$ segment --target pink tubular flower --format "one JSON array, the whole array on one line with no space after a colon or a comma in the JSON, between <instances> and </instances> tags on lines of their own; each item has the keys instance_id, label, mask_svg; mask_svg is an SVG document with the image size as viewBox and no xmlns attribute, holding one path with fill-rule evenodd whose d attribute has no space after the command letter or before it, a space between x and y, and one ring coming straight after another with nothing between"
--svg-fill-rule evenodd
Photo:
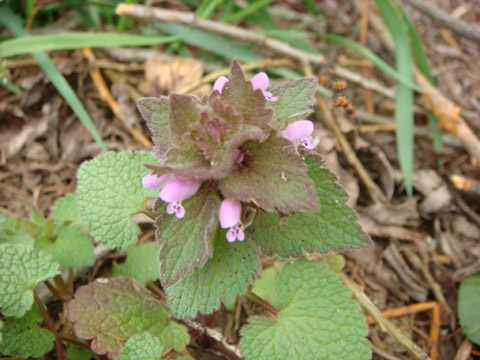
<instances>
[{"instance_id":1,"label":"pink tubular flower","mask_svg":"<svg viewBox=\"0 0 480 360\"><path fill-rule=\"evenodd\" d=\"M171 174L166 174L159 176L154 174L150 174L143 177L142 182L143 186L149 189L152 189L161 188L168 182L174 178Z\"/></svg>"},{"instance_id":2,"label":"pink tubular flower","mask_svg":"<svg viewBox=\"0 0 480 360\"><path fill-rule=\"evenodd\" d=\"M185 210L182 205L181 202L193 196L197 192L201 185L201 182L197 180L185 179L173 178L164 185L159 195L161 199L169 203L167 207L167 214L173 214L174 212L177 218L183 218L185 214Z\"/></svg>"},{"instance_id":3,"label":"pink tubular flower","mask_svg":"<svg viewBox=\"0 0 480 360\"><path fill-rule=\"evenodd\" d=\"M228 242L233 242L238 239L239 241L243 241L245 237L242 227L243 226L240 220L242 207L240 201L232 199L226 199L222 201L220 208L219 215L220 224L222 228L230 228L226 235Z\"/></svg>"},{"instance_id":4,"label":"pink tubular flower","mask_svg":"<svg viewBox=\"0 0 480 360\"><path fill-rule=\"evenodd\" d=\"M266 99L272 101L277 101L278 99L277 97L273 97L271 92L265 91L268 87L269 83L269 79L267 73L261 72L254 76L251 80L252 86L254 90L258 89L262 90L263 93ZM222 92L224 86L228 81L228 77L222 76L215 81L213 86L213 90L218 90L216 91Z\"/></svg>"},{"instance_id":5,"label":"pink tubular flower","mask_svg":"<svg viewBox=\"0 0 480 360\"><path fill-rule=\"evenodd\" d=\"M308 120L299 120L291 124L284 130L279 134L283 137L291 141L296 145L302 144L306 148L311 150L315 148L315 144L311 135L313 133L314 127L313 123Z\"/></svg>"}]
</instances>

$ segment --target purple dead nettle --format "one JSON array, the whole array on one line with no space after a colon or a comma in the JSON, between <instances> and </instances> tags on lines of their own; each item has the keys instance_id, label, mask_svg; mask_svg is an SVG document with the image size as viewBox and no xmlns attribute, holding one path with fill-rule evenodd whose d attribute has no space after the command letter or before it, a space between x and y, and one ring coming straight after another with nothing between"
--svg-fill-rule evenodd
<instances>
[{"instance_id":1,"label":"purple dead nettle","mask_svg":"<svg viewBox=\"0 0 480 360\"><path fill-rule=\"evenodd\" d=\"M279 134L283 137L293 142L296 146L301 145L310 150L315 149L316 143L313 138L312 135L314 128L314 126L312 122L308 120L299 120L291 124L284 130Z\"/></svg>"},{"instance_id":2,"label":"purple dead nettle","mask_svg":"<svg viewBox=\"0 0 480 360\"><path fill-rule=\"evenodd\" d=\"M266 91L269 85L269 79L267 74L263 72L260 72L253 77L250 81L252 84L253 90L260 89L263 93L266 99L270 101L277 101L278 99L277 97L273 97L271 92ZM215 82L213 86L213 90L218 90L216 91L222 92L224 85L228 82L228 78L224 76L220 76Z\"/></svg>"},{"instance_id":3,"label":"purple dead nettle","mask_svg":"<svg viewBox=\"0 0 480 360\"><path fill-rule=\"evenodd\" d=\"M152 189L161 188L159 196L163 201L168 202L167 211L168 214L175 214L177 218L183 218L185 214L185 210L182 205L182 201L192 197L197 192L201 185L201 182L196 180L176 178L170 174L166 174L159 176L154 174L150 174L145 176L142 180L144 187Z\"/></svg>"},{"instance_id":4,"label":"purple dead nettle","mask_svg":"<svg viewBox=\"0 0 480 360\"><path fill-rule=\"evenodd\" d=\"M230 228L226 235L228 242L233 242L238 239L239 241L243 241L245 236L244 237L243 225L240 220L242 208L240 201L233 199L224 199L221 204L220 208L219 215L220 224L222 228Z\"/></svg>"}]
</instances>

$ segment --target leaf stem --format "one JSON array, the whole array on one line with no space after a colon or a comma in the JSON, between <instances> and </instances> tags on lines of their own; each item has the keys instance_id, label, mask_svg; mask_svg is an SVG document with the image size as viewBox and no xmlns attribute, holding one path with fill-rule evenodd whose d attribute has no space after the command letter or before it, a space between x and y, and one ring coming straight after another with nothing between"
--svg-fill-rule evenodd
<instances>
[{"instance_id":1,"label":"leaf stem","mask_svg":"<svg viewBox=\"0 0 480 360\"><path fill-rule=\"evenodd\" d=\"M55 335L54 346L57 360L63 360L65 359L63 350L59 335L58 334L55 329L53 321L46 310L43 303L37 295L35 290L33 290L34 299L38 306L41 312L42 316L49 331L50 331Z\"/></svg>"},{"instance_id":2,"label":"leaf stem","mask_svg":"<svg viewBox=\"0 0 480 360\"><path fill-rule=\"evenodd\" d=\"M275 316L278 316L279 312L279 310L274 307L269 303L251 291L249 289L243 296L247 298L260 306L271 313Z\"/></svg>"},{"instance_id":3,"label":"leaf stem","mask_svg":"<svg viewBox=\"0 0 480 360\"><path fill-rule=\"evenodd\" d=\"M155 220L157 217L153 212L145 208L141 208L139 212L144 214L153 220Z\"/></svg>"},{"instance_id":4,"label":"leaf stem","mask_svg":"<svg viewBox=\"0 0 480 360\"><path fill-rule=\"evenodd\" d=\"M63 294L68 295L70 295L68 289L68 288L63 279L61 275L56 275L53 279L58 290L59 291Z\"/></svg>"},{"instance_id":5,"label":"leaf stem","mask_svg":"<svg viewBox=\"0 0 480 360\"><path fill-rule=\"evenodd\" d=\"M61 340L78 346L86 349L92 351L90 345L87 343L82 342L75 339L69 338L70 337L61 336L60 339Z\"/></svg>"},{"instance_id":6,"label":"leaf stem","mask_svg":"<svg viewBox=\"0 0 480 360\"><path fill-rule=\"evenodd\" d=\"M45 285L54 296L60 300L60 301L65 302L71 299L72 297L68 295L66 296L63 294L56 288L47 280L43 282Z\"/></svg>"}]
</instances>

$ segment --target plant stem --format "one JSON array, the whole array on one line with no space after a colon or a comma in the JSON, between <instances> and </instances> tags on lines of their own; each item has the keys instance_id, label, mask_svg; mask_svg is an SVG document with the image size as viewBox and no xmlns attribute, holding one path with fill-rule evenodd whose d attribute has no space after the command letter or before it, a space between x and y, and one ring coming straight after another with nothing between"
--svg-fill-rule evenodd
<instances>
[{"instance_id":1,"label":"plant stem","mask_svg":"<svg viewBox=\"0 0 480 360\"><path fill-rule=\"evenodd\" d=\"M64 281L61 275L56 275L53 279L58 290L63 294L68 295L69 293L67 286Z\"/></svg>"},{"instance_id":2,"label":"plant stem","mask_svg":"<svg viewBox=\"0 0 480 360\"><path fill-rule=\"evenodd\" d=\"M89 344L87 343L82 342L75 339L70 338L68 337L62 336L61 335L60 340L73 344L91 351L91 348Z\"/></svg>"},{"instance_id":3,"label":"plant stem","mask_svg":"<svg viewBox=\"0 0 480 360\"><path fill-rule=\"evenodd\" d=\"M33 294L35 301L37 304L41 312L43 318L48 329L49 330L54 334L55 338L54 343L54 347L56 355L57 360L64 360L64 354L60 338L55 329L54 324L51 318L45 308L44 305L36 293L33 289Z\"/></svg>"},{"instance_id":4,"label":"plant stem","mask_svg":"<svg viewBox=\"0 0 480 360\"><path fill-rule=\"evenodd\" d=\"M278 316L279 312L279 310L274 307L269 303L254 293L249 290L243 295L243 296L247 298L260 306L271 313L275 316Z\"/></svg>"},{"instance_id":5,"label":"plant stem","mask_svg":"<svg viewBox=\"0 0 480 360\"><path fill-rule=\"evenodd\" d=\"M155 220L157 217L153 212L145 208L142 208L139 212L144 214L153 220Z\"/></svg>"},{"instance_id":6,"label":"plant stem","mask_svg":"<svg viewBox=\"0 0 480 360\"><path fill-rule=\"evenodd\" d=\"M66 296L63 294L56 288L47 280L43 282L45 285L54 296L57 297L60 301L65 302L71 299L71 296Z\"/></svg>"}]
</instances>

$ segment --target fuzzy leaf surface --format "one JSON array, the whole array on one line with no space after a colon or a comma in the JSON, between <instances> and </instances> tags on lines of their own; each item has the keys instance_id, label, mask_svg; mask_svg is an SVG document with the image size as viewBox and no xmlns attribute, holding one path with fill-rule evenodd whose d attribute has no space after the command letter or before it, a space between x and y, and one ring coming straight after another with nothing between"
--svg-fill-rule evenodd
<instances>
[{"instance_id":1,"label":"fuzzy leaf surface","mask_svg":"<svg viewBox=\"0 0 480 360\"><path fill-rule=\"evenodd\" d=\"M33 302L33 297L32 290L36 284L59 274L59 266L51 256L42 251L34 250L31 246L8 244L0 244L0 284L0 307L4 316L22 317L31 307Z\"/></svg>"},{"instance_id":2,"label":"fuzzy leaf surface","mask_svg":"<svg viewBox=\"0 0 480 360\"><path fill-rule=\"evenodd\" d=\"M91 266L94 262L94 248L88 236L83 232L81 228L75 225L57 226L51 239L43 239L39 240L35 243L35 247L43 250L52 255L52 256L63 268L82 266Z\"/></svg>"},{"instance_id":3,"label":"fuzzy leaf surface","mask_svg":"<svg viewBox=\"0 0 480 360\"><path fill-rule=\"evenodd\" d=\"M174 316L178 318L194 318L198 313L207 314L220 307L220 301L228 303L234 300L237 294L243 294L252 282L254 276L259 272L259 264L256 246L249 241L228 243L225 237L225 231L217 230L214 244L213 257L207 261L201 269L194 269L193 273L187 275L173 286L166 288L168 305Z\"/></svg>"},{"instance_id":4,"label":"fuzzy leaf surface","mask_svg":"<svg viewBox=\"0 0 480 360\"><path fill-rule=\"evenodd\" d=\"M181 220L172 215L163 215L158 218L156 222L157 231L156 236L158 242L160 246L160 278L163 286L168 287L181 279L188 271L190 274L195 266L201 268L212 254L213 239L218 222L218 213L220 205L220 200L217 194L211 192L210 188L204 187L191 198L182 202L185 209L185 216Z\"/></svg>"},{"instance_id":5,"label":"fuzzy leaf surface","mask_svg":"<svg viewBox=\"0 0 480 360\"><path fill-rule=\"evenodd\" d=\"M223 102L233 107L233 109L241 115L243 119L243 124L255 125L262 128L268 124L272 118L273 114L272 109L266 108L267 101L261 90L254 90L250 81L246 81L243 73L237 61L233 59L230 70L230 74L221 94Z\"/></svg>"},{"instance_id":6,"label":"fuzzy leaf surface","mask_svg":"<svg viewBox=\"0 0 480 360\"><path fill-rule=\"evenodd\" d=\"M136 279L143 287L150 281L154 281L158 280L160 276L159 268L160 266L159 257L160 247L155 243L146 243L135 246L129 248L126 260L123 264L114 263L113 268L113 275L121 277L130 277Z\"/></svg>"},{"instance_id":7,"label":"fuzzy leaf surface","mask_svg":"<svg viewBox=\"0 0 480 360\"><path fill-rule=\"evenodd\" d=\"M276 277L279 272L283 269L284 263L277 261L271 266L263 269L260 276L255 281L251 291L262 298L266 300L273 306L277 308L281 308L286 305L285 301L279 297L276 287Z\"/></svg>"},{"instance_id":8,"label":"fuzzy leaf surface","mask_svg":"<svg viewBox=\"0 0 480 360\"><path fill-rule=\"evenodd\" d=\"M240 168L219 182L219 187L225 198L232 198L246 202L252 201L260 207L269 211L278 210L285 213L296 211L318 211L318 204L312 180L306 174L307 168L290 141L279 137L271 136L261 144L246 144L242 150L245 157Z\"/></svg>"},{"instance_id":9,"label":"fuzzy leaf surface","mask_svg":"<svg viewBox=\"0 0 480 360\"><path fill-rule=\"evenodd\" d=\"M480 273L467 277L460 285L458 296L458 313L460 322L463 328L463 331L468 338L477 345L480 345L480 311L478 305L480 302Z\"/></svg>"},{"instance_id":10,"label":"fuzzy leaf surface","mask_svg":"<svg viewBox=\"0 0 480 360\"><path fill-rule=\"evenodd\" d=\"M52 208L53 212L52 217L59 222L70 222L77 225L81 226L82 225L80 212L78 210L77 203L77 199L75 194L69 194L65 196L58 199L55 203Z\"/></svg>"},{"instance_id":11,"label":"fuzzy leaf surface","mask_svg":"<svg viewBox=\"0 0 480 360\"><path fill-rule=\"evenodd\" d=\"M152 140L154 144L154 149L156 157L160 159L163 159L165 155L171 147L169 132L169 101L168 97L162 96L160 98L154 97L146 97L142 98L137 101L137 106L142 116L146 121L149 128L152 134Z\"/></svg>"},{"instance_id":12,"label":"fuzzy leaf surface","mask_svg":"<svg viewBox=\"0 0 480 360\"><path fill-rule=\"evenodd\" d=\"M33 246L35 240L35 236L37 231L37 226L25 219L21 218L16 219L11 217L5 216L0 216L0 243L20 244L23 245Z\"/></svg>"},{"instance_id":13,"label":"fuzzy leaf surface","mask_svg":"<svg viewBox=\"0 0 480 360\"><path fill-rule=\"evenodd\" d=\"M287 264L276 280L278 294L287 304L280 312L276 319L264 318L251 318L248 325L242 328L241 332L242 336L240 347L243 355L249 360L269 360L298 359L311 360L315 359L360 360L371 359L371 352L369 344L366 338L368 330L364 317L359 313L359 304L351 299L351 294L346 287L342 284L338 275L328 272L322 265L301 260L291 264Z\"/></svg>"},{"instance_id":14,"label":"fuzzy leaf surface","mask_svg":"<svg viewBox=\"0 0 480 360\"><path fill-rule=\"evenodd\" d=\"M153 154L142 152L124 152L120 153L109 153L105 155L83 163L78 172L78 206L84 223L96 240L102 241L107 247L125 249L136 242L140 230L130 217L144 208L146 199L158 195L158 190L147 189L142 186L142 177L150 173L141 163L154 161Z\"/></svg>"},{"instance_id":15,"label":"fuzzy leaf surface","mask_svg":"<svg viewBox=\"0 0 480 360\"><path fill-rule=\"evenodd\" d=\"M82 347L75 345L70 345L68 346L66 356L67 360L90 360L95 358L92 352Z\"/></svg>"},{"instance_id":16,"label":"fuzzy leaf surface","mask_svg":"<svg viewBox=\"0 0 480 360\"><path fill-rule=\"evenodd\" d=\"M125 345L125 347L121 350L119 355L115 360L159 360L162 354L163 348L161 344L159 339L147 333L139 335L130 338Z\"/></svg>"},{"instance_id":17,"label":"fuzzy leaf surface","mask_svg":"<svg viewBox=\"0 0 480 360\"><path fill-rule=\"evenodd\" d=\"M32 357L37 358L52 350L55 337L49 330L42 328L37 324L44 320L39 309L36 305L21 318L8 318L4 323L2 331L3 336L3 340L0 344L0 354L7 355L19 358L27 358Z\"/></svg>"},{"instance_id":18,"label":"fuzzy leaf surface","mask_svg":"<svg viewBox=\"0 0 480 360\"><path fill-rule=\"evenodd\" d=\"M312 111L317 84L317 80L313 77L309 77L290 82L285 82L274 85L270 90L274 96L278 97L278 101L268 103L268 107L273 108L274 110L274 115L269 125L277 131L281 131L288 127L292 122L306 118Z\"/></svg>"},{"instance_id":19,"label":"fuzzy leaf surface","mask_svg":"<svg viewBox=\"0 0 480 360\"><path fill-rule=\"evenodd\" d=\"M142 334L146 332L155 337L159 338L163 346L179 351L183 350L189 338L186 328L182 325L172 322L169 312L160 302L153 298L149 292L138 284L135 280L126 278L101 278L88 285L80 287L76 292L74 300L69 302L67 310L68 320L74 323L73 328L77 337L86 340L92 340L91 345L93 351L98 354L106 354L111 358L115 358L131 337Z\"/></svg>"},{"instance_id":20,"label":"fuzzy leaf surface","mask_svg":"<svg viewBox=\"0 0 480 360\"><path fill-rule=\"evenodd\" d=\"M301 256L303 250L309 252L316 251L324 254L330 250L339 251L349 248L358 248L367 246L371 243L368 235L364 233L356 222L356 215L354 211L344 204L347 199L345 192L337 185L335 176L329 171L323 167L320 157L313 155L306 157L305 161L308 166L308 175L313 181L315 185L315 191L320 203L320 211L314 212L299 212L289 216L282 217L277 213L268 213L261 211L257 212L255 222L248 230L265 255L277 255L282 257Z\"/></svg>"},{"instance_id":21,"label":"fuzzy leaf surface","mask_svg":"<svg viewBox=\"0 0 480 360\"><path fill-rule=\"evenodd\" d=\"M170 141L175 147L180 148L188 147L188 141L185 137L189 132L189 125L200 120L200 114L202 109L200 104L200 100L197 96L190 95L172 94L170 97L170 110L169 119Z\"/></svg>"}]
</instances>

